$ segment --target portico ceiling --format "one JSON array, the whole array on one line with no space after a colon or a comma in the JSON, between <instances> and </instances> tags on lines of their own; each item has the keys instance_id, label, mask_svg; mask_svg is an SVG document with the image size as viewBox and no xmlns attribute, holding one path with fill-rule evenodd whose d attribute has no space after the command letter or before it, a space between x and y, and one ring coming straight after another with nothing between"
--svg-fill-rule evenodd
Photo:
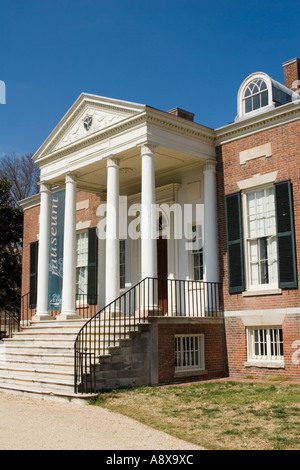
<instances>
[{"instance_id":1,"label":"portico ceiling","mask_svg":"<svg viewBox=\"0 0 300 470\"><path fill-rule=\"evenodd\" d=\"M41 167L41 181L64 187L66 174L71 173L77 175L77 188L98 193L105 191L106 187L106 161L110 156L119 159L120 175L120 191L129 194L139 190L141 175L141 146L147 142L153 143L155 147L155 176L157 181L165 182L172 176L184 169L203 164L207 161L215 160L214 136L213 130L162 111L143 105L105 98L97 96L82 94L33 157L35 162Z\"/></svg>"}]
</instances>

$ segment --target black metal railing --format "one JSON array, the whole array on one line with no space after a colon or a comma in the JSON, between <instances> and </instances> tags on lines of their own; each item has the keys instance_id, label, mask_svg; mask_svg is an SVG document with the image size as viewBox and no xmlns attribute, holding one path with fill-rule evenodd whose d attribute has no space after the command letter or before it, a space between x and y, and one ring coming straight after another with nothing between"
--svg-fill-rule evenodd
<instances>
[{"instance_id":1,"label":"black metal railing","mask_svg":"<svg viewBox=\"0 0 300 470\"><path fill-rule=\"evenodd\" d=\"M100 356L107 354L110 347L119 345L120 340L128 337L129 332L135 331L139 324L147 322L149 316L172 316L213 317L222 315L220 299L220 284L207 282L166 279L146 278L131 288L115 300L102 309L85 323L79 332L74 345L74 393L89 393L97 391L96 369Z\"/></svg>"},{"instance_id":2,"label":"black metal railing","mask_svg":"<svg viewBox=\"0 0 300 470\"><path fill-rule=\"evenodd\" d=\"M0 310L0 341L4 338L8 338L12 337L13 333L20 330L20 310L21 302L22 298L18 298L12 303L4 308L5 309Z\"/></svg>"}]
</instances>

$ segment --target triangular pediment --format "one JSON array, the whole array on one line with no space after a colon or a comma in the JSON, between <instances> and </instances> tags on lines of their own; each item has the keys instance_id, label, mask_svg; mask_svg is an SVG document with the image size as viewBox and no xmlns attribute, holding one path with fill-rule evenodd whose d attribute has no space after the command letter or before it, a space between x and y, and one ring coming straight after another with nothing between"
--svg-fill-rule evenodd
<instances>
[{"instance_id":1,"label":"triangular pediment","mask_svg":"<svg viewBox=\"0 0 300 470\"><path fill-rule=\"evenodd\" d=\"M34 159L37 163L41 157L48 154L65 147L100 131L143 111L145 107L144 105L92 95L82 94L66 114L34 156Z\"/></svg>"}]
</instances>

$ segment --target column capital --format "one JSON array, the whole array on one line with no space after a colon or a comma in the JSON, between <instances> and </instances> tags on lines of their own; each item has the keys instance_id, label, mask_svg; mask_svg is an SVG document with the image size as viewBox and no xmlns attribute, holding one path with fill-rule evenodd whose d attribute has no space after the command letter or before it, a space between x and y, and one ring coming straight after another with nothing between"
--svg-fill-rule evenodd
<instances>
[{"instance_id":1,"label":"column capital","mask_svg":"<svg viewBox=\"0 0 300 470\"><path fill-rule=\"evenodd\" d=\"M112 156L107 158L107 168L112 168L110 167L119 168L119 161L116 157Z\"/></svg>"},{"instance_id":2,"label":"column capital","mask_svg":"<svg viewBox=\"0 0 300 470\"><path fill-rule=\"evenodd\" d=\"M140 149L141 147L141 155L153 155L155 150L155 148L157 145L156 143L149 141L147 141L139 145Z\"/></svg>"},{"instance_id":3,"label":"column capital","mask_svg":"<svg viewBox=\"0 0 300 470\"><path fill-rule=\"evenodd\" d=\"M208 161L204 166L204 172L214 172L214 173L216 172L216 168L217 162L213 161Z\"/></svg>"},{"instance_id":4,"label":"column capital","mask_svg":"<svg viewBox=\"0 0 300 470\"><path fill-rule=\"evenodd\" d=\"M52 185L47 183L43 181L40 181L38 184L40 188L40 193L43 192L51 192L52 186Z\"/></svg>"},{"instance_id":5,"label":"column capital","mask_svg":"<svg viewBox=\"0 0 300 470\"><path fill-rule=\"evenodd\" d=\"M76 183L77 181L77 176L75 174L71 173L67 173L65 176L65 183Z\"/></svg>"}]
</instances>

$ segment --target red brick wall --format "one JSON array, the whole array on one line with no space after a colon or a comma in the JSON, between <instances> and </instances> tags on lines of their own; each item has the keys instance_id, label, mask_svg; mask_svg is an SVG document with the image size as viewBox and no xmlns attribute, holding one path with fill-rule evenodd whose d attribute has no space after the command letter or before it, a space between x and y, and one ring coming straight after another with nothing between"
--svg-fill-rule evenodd
<instances>
[{"instance_id":1,"label":"red brick wall","mask_svg":"<svg viewBox=\"0 0 300 470\"><path fill-rule=\"evenodd\" d=\"M298 121L255 134L217 147L218 168L217 175L218 207L220 263L220 278L222 279L225 311L262 308L266 309L300 307L300 294L299 289L293 290L284 290L281 295L265 296L246 298L239 294L229 294L228 285L228 273L224 195L239 191L237 182L249 178L258 173L263 174L278 171L276 181L291 179L293 190L295 230L297 253L297 259L298 281L300 277L300 165L300 126ZM272 156L251 160L240 166L239 152L268 142L272 142Z\"/></svg>"},{"instance_id":2,"label":"red brick wall","mask_svg":"<svg viewBox=\"0 0 300 470\"><path fill-rule=\"evenodd\" d=\"M300 83L296 83L296 84L293 82L300 80L300 63L299 59L298 59L284 66L284 82L286 87L293 90L294 91L299 93L300 84ZM294 83L294 88L293 86Z\"/></svg>"},{"instance_id":3,"label":"red brick wall","mask_svg":"<svg viewBox=\"0 0 300 470\"><path fill-rule=\"evenodd\" d=\"M300 314L286 314L282 327L283 333L284 355L284 368L272 368L245 366L247 359L246 329L242 321L241 317L232 317L226 318L225 324L226 330L226 339L229 368L229 376L233 378L252 376L255 378L265 378L269 376L276 376L287 377L296 380L300 380Z\"/></svg>"},{"instance_id":4,"label":"red brick wall","mask_svg":"<svg viewBox=\"0 0 300 470\"><path fill-rule=\"evenodd\" d=\"M90 227L96 227L99 222L99 218L96 214L97 209L100 203L100 198L96 195L92 193L87 192L79 191L76 197L76 202L80 202L89 199L89 208L85 209L77 210L76 213L76 224L80 221L85 222L90 220L91 222Z\"/></svg>"},{"instance_id":5,"label":"red brick wall","mask_svg":"<svg viewBox=\"0 0 300 470\"><path fill-rule=\"evenodd\" d=\"M40 207L38 206L31 209L24 211L23 237L22 258L22 295L28 294L29 290L29 277L30 255L30 243L34 242L38 240L37 236L39 232L39 219Z\"/></svg>"},{"instance_id":6,"label":"red brick wall","mask_svg":"<svg viewBox=\"0 0 300 470\"><path fill-rule=\"evenodd\" d=\"M175 364L175 335L204 334L205 354L205 368L208 372L207 375L202 375L182 378L182 380L196 380L217 377L223 377L227 374L224 323L223 321L216 323L203 323L191 324L171 323L167 322L162 324L158 324L158 379L159 383L169 383L181 381L179 378L174 378Z\"/></svg>"},{"instance_id":7,"label":"red brick wall","mask_svg":"<svg viewBox=\"0 0 300 470\"><path fill-rule=\"evenodd\" d=\"M300 294L299 289L282 290L282 294L245 297L240 293L229 295L225 212L224 195L239 191L237 182L250 178L257 174L262 174L278 171L276 181L291 180L293 188L294 213L297 262L298 284L300 280L300 143L300 127L299 121L277 127L227 143L217 148L218 169L217 174L219 241L220 257L220 277L222 285L225 312L249 310L253 312L261 309L300 308ZM226 341L230 376L239 376L252 375L256 377L264 377L268 375L283 375L300 380L300 365L295 363L295 341L300 341L300 326L299 315L295 314L286 314L283 324L284 357L285 369L250 368L243 366L247 358L246 339L246 329L240 317L226 316ZM272 146L272 156L260 158L248 161L245 165L240 165L239 152L270 142Z\"/></svg>"}]
</instances>

